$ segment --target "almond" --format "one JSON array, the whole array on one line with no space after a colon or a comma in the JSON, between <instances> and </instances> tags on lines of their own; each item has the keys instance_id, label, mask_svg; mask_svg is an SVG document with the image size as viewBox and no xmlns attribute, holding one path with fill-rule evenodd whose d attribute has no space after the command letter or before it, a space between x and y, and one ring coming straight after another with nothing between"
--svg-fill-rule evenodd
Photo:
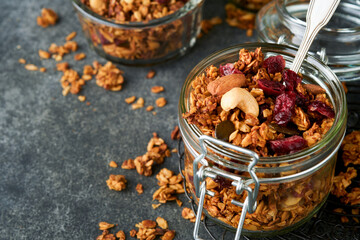
<instances>
[{"instance_id":1,"label":"almond","mask_svg":"<svg viewBox=\"0 0 360 240\"><path fill-rule=\"evenodd\" d=\"M321 86L313 84L304 84L303 87L305 89L309 92L315 95L324 93L326 92L325 89L324 90Z\"/></svg>"},{"instance_id":2,"label":"almond","mask_svg":"<svg viewBox=\"0 0 360 240\"><path fill-rule=\"evenodd\" d=\"M235 87L241 87L245 86L246 82L246 79L244 74L230 74L232 75L227 75L216 79L208 84L207 89L212 95L216 96L220 96L224 94L230 90Z\"/></svg>"}]
</instances>

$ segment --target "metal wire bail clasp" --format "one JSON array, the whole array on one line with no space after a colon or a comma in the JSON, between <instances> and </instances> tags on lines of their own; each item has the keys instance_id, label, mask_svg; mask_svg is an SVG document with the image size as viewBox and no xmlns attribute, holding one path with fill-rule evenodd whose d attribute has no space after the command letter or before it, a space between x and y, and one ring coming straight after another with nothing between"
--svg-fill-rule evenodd
<instances>
[{"instance_id":1,"label":"metal wire bail clasp","mask_svg":"<svg viewBox=\"0 0 360 240\"><path fill-rule=\"evenodd\" d=\"M206 135L202 135L199 140L201 151L198 157L196 157L193 163L193 177L196 195L199 199L198 209L196 219L193 235L195 240L202 240L198 235L199 227L203 210L205 194L212 196L216 194L210 190L206 190L206 183L205 178L208 177L214 179L218 176L232 180L232 185L236 187L236 194L240 195L244 190L247 191L247 196L244 202L242 203L233 199L231 203L240 207L242 207L242 210L237 229L235 237L235 240L239 240L240 238L245 218L247 212L252 213L256 210L257 205L256 203L259 187L259 182L255 172L254 166L258 163L259 158L258 154L252 151ZM205 141L219 145L248 155L253 159L248 166L247 170L252 178L245 180L237 175L220 169L215 167L210 167L206 159L207 151L206 143ZM255 185L253 190L249 185L254 183ZM199 163L203 166L198 170Z\"/></svg>"}]
</instances>

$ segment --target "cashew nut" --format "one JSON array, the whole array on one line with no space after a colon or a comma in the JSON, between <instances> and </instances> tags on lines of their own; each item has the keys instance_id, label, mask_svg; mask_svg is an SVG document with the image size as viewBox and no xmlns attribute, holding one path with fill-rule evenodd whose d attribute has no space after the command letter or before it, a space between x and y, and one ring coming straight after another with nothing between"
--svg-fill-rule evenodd
<instances>
[{"instance_id":1,"label":"cashew nut","mask_svg":"<svg viewBox=\"0 0 360 240\"><path fill-rule=\"evenodd\" d=\"M224 94L221 99L221 106L223 110L228 111L237 107L241 110L246 113L250 113L256 117L258 117L259 113L259 106L255 98L245 89L237 87L233 88Z\"/></svg>"}]
</instances>

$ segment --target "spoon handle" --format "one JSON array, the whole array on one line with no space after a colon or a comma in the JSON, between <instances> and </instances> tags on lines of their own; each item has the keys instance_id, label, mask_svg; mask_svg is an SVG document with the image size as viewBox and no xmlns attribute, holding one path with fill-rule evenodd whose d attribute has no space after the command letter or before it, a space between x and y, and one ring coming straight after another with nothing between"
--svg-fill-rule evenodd
<instances>
[{"instance_id":1,"label":"spoon handle","mask_svg":"<svg viewBox=\"0 0 360 240\"><path fill-rule=\"evenodd\" d=\"M334 13L340 1L341 0L311 0L309 6L307 13L306 20L306 27L304 35L301 43L292 65L290 69L297 73L298 72L303 61L315 37L321 28L327 24Z\"/></svg>"}]
</instances>

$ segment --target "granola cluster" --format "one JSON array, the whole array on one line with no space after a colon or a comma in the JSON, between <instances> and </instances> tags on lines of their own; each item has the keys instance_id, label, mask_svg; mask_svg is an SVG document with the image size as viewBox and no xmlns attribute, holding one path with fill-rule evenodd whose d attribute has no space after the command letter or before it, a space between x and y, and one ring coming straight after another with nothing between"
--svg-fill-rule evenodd
<instances>
[{"instance_id":1,"label":"granola cluster","mask_svg":"<svg viewBox=\"0 0 360 240\"><path fill-rule=\"evenodd\" d=\"M176 194L179 194L184 193L184 189L182 183L183 180L181 174L175 175L173 171L166 169L168 168L164 168L155 176L158 180L158 185L161 187L156 191L154 192L153 196L153 200L157 200L161 203L165 203L168 201L172 201L176 200L177 202L179 201L177 198Z\"/></svg>"},{"instance_id":2,"label":"granola cluster","mask_svg":"<svg viewBox=\"0 0 360 240\"><path fill-rule=\"evenodd\" d=\"M123 71L122 71L115 66L112 62L108 61L105 65L97 64L96 67L97 71L96 78L96 84L101 87L102 87L107 90L115 91L119 91L122 89L122 85L124 82Z\"/></svg>"},{"instance_id":3,"label":"granola cluster","mask_svg":"<svg viewBox=\"0 0 360 240\"><path fill-rule=\"evenodd\" d=\"M80 16L80 21L84 30L87 34L89 39L93 42L94 46L109 55L118 58L130 60L139 59L154 59L162 57L181 48L183 44L182 39L184 28L181 18L172 22L150 28L138 29L130 29L110 27L95 22ZM180 0L164 1L148 0L144 1L136 0L114 0L110 1L98 0L82 0L82 2L94 12L117 23L141 22L145 23L154 19L158 19L173 13L183 7L187 1Z\"/></svg>"},{"instance_id":4,"label":"granola cluster","mask_svg":"<svg viewBox=\"0 0 360 240\"><path fill-rule=\"evenodd\" d=\"M55 25L58 19L58 17L55 11L51 9L47 8L43 8L41 11L41 16L38 16L37 19L37 24L40 26L45 28L49 26L50 25Z\"/></svg>"},{"instance_id":5,"label":"granola cluster","mask_svg":"<svg viewBox=\"0 0 360 240\"><path fill-rule=\"evenodd\" d=\"M126 185L127 181L124 175L115 175L111 174L108 180L106 180L107 186L108 184L109 189L117 191L121 191L126 188Z\"/></svg>"},{"instance_id":6,"label":"granola cluster","mask_svg":"<svg viewBox=\"0 0 360 240\"><path fill-rule=\"evenodd\" d=\"M334 120L334 113L332 105L321 87L311 84L303 84L301 76L285 68L285 60L280 56L273 56L266 59L259 48L252 52L242 48L239 53L239 60L234 63L228 63L218 67L210 66L193 80L190 96L190 110L182 115L190 124L194 124L205 134L215 137L220 137L221 124L228 123L232 126L232 130L225 136L223 140L254 151L263 157L272 157L296 152L313 145L320 141L331 127ZM257 200L257 208L254 214L247 214L244 225L245 229L253 231L268 231L286 228L303 220L318 206L324 201L331 188L332 170L332 165L328 164L320 170L305 178L295 181L276 184L261 184ZM215 193L214 197L206 195L204 206L208 214L230 226L237 227L241 213L241 208L230 203L234 199L244 203L247 194L237 195L236 190L226 179L218 178L214 180L206 178L207 188ZM185 150L185 175L191 191L194 191L193 180L193 156ZM263 167L286 167L286 163L268 165ZM275 177L273 175L257 172L257 177ZM244 173L236 173L242 176L249 177Z\"/></svg>"}]
</instances>

